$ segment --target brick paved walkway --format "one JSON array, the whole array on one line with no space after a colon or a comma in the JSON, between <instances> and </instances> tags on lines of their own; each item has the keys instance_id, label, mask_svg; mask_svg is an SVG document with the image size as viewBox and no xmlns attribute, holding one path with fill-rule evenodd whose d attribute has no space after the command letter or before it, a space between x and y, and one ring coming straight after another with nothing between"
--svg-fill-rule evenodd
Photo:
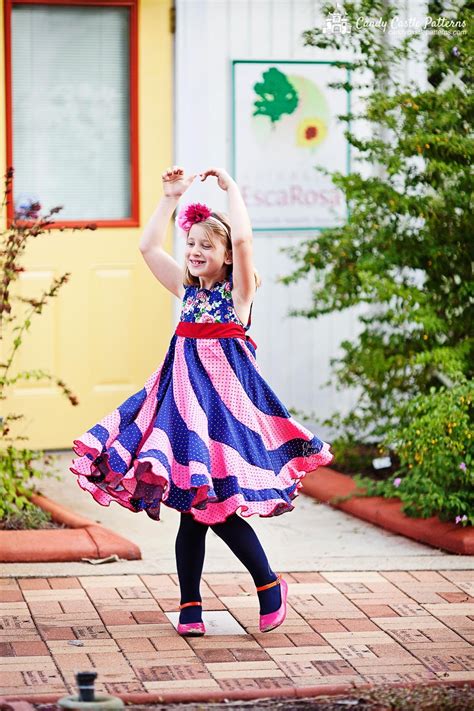
<instances>
[{"instance_id":1,"label":"brick paved walkway","mask_svg":"<svg viewBox=\"0 0 474 711\"><path fill-rule=\"evenodd\" d=\"M179 595L176 575L122 575L52 578L4 578L0 580L0 697L75 693L74 671L94 669L98 672L97 691L115 694L170 692L176 690L224 691L270 689L348 683L422 682L431 679L474 681L474 571L446 571L283 573L289 585L289 603L287 619L279 629L262 635L258 631L258 602L250 576L246 573L204 574L201 588L208 634L201 638L181 638L173 628Z\"/></svg>"}]
</instances>

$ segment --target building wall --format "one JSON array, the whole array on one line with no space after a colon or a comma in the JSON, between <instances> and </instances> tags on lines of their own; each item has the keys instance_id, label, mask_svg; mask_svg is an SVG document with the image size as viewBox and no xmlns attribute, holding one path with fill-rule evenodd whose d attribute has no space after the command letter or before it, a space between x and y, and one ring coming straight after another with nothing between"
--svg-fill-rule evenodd
<instances>
[{"instance_id":1,"label":"building wall","mask_svg":"<svg viewBox=\"0 0 474 711\"><path fill-rule=\"evenodd\" d=\"M302 46L301 33L322 19L318 11L321 3L310 0L176 0L175 73L175 162L195 172L215 164L231 170L232 136L232 97L231 64L234 59L282 60L287 59L326 60L349 59L351 55ZM279 248L298 244L315 235L311 233L258 233L254 233L254 261L264 283L255 296L250 333L258 345L257 357L267 380L286 405L308 415L307 425L330 441L335 431L317 424L314 417L324 419L336 410L346 413L355 403L359 394L357 389L337 391L334 383L325 385L331 376L330 359L342 354L339 344L345 339L353 340L361 329L357 316L368 312L368 306L362 305L315 319L287 316L290 308L305 308L311 305L311 283L307 280L287 286L276 282L276 278L292 272L296 264ZM213 182L207 185L193 186L183 202L202 199L219 209L226 209L225 196ZM405 77L424 82L423 54L426 37L418 41L419 61L408 61L401 72ZM424 0L406 0L397 6L401 18L424 17L427 8ZM184 250L183 238L176 234L174 244L175 257L182 262ZM353 92L350 103L356 113L361 99ZM175 322L179 317L180 304L175 305ZM368 176L373 171L370 165L362 171Z\"/></svg>"},{"instance_id":2,"label":"building wall","mask_svg":"<svg viewBox=\"0 0 474 711\"><path fill-rule=\"evenodd\" d=\"M300 34L315 24L315 2L302 0L176 0L175 72L175 162L193 171L216 165L231 170L232 136L232 97L231 64L234 59L282 60L287 59L336 59L335 52L331 57L316 48L303 46ZM296 245L312 236L313 232L283 233L254 233L254 260L263 282L255 297L250 334L258 344L257 357L267 381L288 407L324 419L337 408L346 409L355 401L356 393L347 391L338 393L333 386L324 386L330 375L329 360L340 352L338 346L343 339L354 337L359 327L356 316L366 309L358 308L310 320L302 317L288 317L290 308L305 308L311 305L311 289L309 280L286 286L276 282L277 277L290 273L296 265L280 248ZM202 199L221 210L226 208L225 196L211 179L204 185L193 185L182 202ZM184 239L177 234L175 238L175 258L182 263ZM323 436L331 437L331 431L315 423L314 416L305 423ZM176 304L175 321L179 319L179 304Z\"/></svg>"},{"instance_id":3,"label":"building wall","mask_svg":"<svg viewBox=\"0 0 474 711\"><path fill-rule=\"evenodd\" d=\"M9 388L8 399L2 403L1 412L22 414L24 419L12 427L11 436L28 436L27 445L20 441L19 446L49 449L71 448L73 440L142 388L146 378L155 371L166 352L172 332L173 296L152 275L138 249L141 232L160 199L162 166L172 161L172 113L173 47L169 21L171 0L142 0L138 5L138 24L133 39L138 49L137 95L138 113L137 134L131 137L138 145L140 223L135 225L99 227L96 231L60 231L56 228L29 242L21 261L26 270L13 285L12 295L38 299L51 285L54 278L70 273L69 283L63 286L54 300L49 299L41 315L33 315L31 327L22 337L22 344L9 377L30 370L50 372L55 378L22 379ZM0 0L0 106L2 110L0 148L0 160L3 176L7 170L6 91L10 71L4 64L6 41L4 3ZM2 361L9 355L15 333L3 326L0 356ZM61 378L80 403L74 408L54 379ZM74 147L65 156L50 151L47 157L51 162L74 159ZM83 128L96 138L91 123L86 115ZM55 78L56 66L52 60L45 70ZM165 246L172 249L170 229ZM80 90L74 85L76 101L80 101ZM4 210L2 214L2 230L7 222ZM15 313L23 310L15 302Z\"/></svg>"}]
</instances>

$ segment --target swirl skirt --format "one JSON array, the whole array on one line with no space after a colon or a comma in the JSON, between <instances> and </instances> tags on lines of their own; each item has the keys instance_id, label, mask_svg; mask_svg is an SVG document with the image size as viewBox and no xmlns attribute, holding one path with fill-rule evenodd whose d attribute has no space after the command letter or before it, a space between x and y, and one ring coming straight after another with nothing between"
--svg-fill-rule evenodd
<instances>
[{"instance_id":1,"label":"swirl skirt","mask_svg":"<svg viewBox=\"0 0 474 711\"><path fill-rule=\"evenodd\" d=\"M269 517L291 511L304 474L332 461L330 447L294 419L262 376L255 355L255 344L237 323L187 323L179 322L161 366L148 378L143 387L74 441L75 458L70 469L77 477L78 484L92 495L99 504L108 506L112 500L135 512L144 510L152 519L159 520L161 502L180 512L190 512L197 521L208 524L220 523L236 511L246 518L254 514Z\"/></svg>"}]
</instances>

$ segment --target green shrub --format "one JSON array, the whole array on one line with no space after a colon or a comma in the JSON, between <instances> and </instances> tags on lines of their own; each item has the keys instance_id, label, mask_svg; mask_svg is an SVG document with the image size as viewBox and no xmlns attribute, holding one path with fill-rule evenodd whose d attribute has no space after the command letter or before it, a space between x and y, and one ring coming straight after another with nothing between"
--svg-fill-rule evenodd
<instances>
[{"instance_id":1,"label":"green shrub","mask_svg":"<svg viewBox=\"0 0 474 711\"><path fill-rule=\"evenodd\" d=\"M430 389L429 394L421 393L397 408L395 414L400 423L387 432L384 442L387 447L397 452L400 459L400 467L389 480L377 481L357 474L354 478L359 487L363 487L367 496L379 495L400 498L403 503L402 509L407 515L425 518L434 515L445 521L451 520L464 525L474 525L474 474L473 413L474 387L472 381L466 381L451 388Z\"/></svg>"},{"instance_id":2,"label":"green shrub","mask_svg":"<svg viewBox=\"0 0 474 711\"><path fill-rule=\"evenodd\" d=\"M331 88L361 92L358 110L337 117L346 124L345 135L355 158L372 169L361 172L355 160L350 173L330 172L317 164L314 170L331 175L332 182L344 194L349 216L343 225L321 230L315 237L285 249L297 262L294 272L279 280L287 284L309 276L313 300L309 308L291 309L290 315L315 318L364 304L370 306L358 318L361 327L357 336L340 344L341 356L331 360L338 390L355 388L361 395L348 413L332 412L321 423L338 432L332 447L339 459L353 460L356 445L389 447L398 472L389 471L386 482L363 481L369 489L387 496L399 495L409 516L426 516L436 512L441 518L473 524L472 440L466 434L473 418L466 402L472 399L474 368L474 304L472 218L472 196L474 192L472 114L472 64L474 52L469 3L428 3L428 13L434 20L448 17L465 31L427 34L426 85L417 85L404 63L421 53L413 42L421 32L408 30L402 38L383 37L383 27L399 14L399 3L363 0L339 3L352 29L347 33L326 33L318 26L303 33L304 44L326 50L347 51L351 61L340 61L341 81L328 84ZM320 8L325 17L335 10L333 3L323 2Z\"/></svg>"},{"instance_id":3,"label":"green shrub","mask_svg":"<svg viewBox=\"0 0 474 711\"><path fill-rule=\"evenodd\" d=\"M41 460L46 467L50 465L55 458L51 455L45 455L44 452L25 449L17 449L10 445L1 450L0 463L0 519L5 522L21 513L32 516L39 510L31 501L31 495L34 490L34 483L37 478L54 475L53 471L45 469L38 469L31 465L35 459Z\"/></svg>"}]
</instances>

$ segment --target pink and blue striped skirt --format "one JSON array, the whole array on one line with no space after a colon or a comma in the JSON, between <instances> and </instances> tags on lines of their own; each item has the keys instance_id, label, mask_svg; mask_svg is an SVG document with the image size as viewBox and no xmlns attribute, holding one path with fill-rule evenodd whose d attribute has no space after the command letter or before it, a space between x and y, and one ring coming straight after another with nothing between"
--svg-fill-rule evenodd
<instances>
[{"instance_id":1,"label":"pink and blue striped skirt","mask_svg":"<svg viewBox=\"0 0 474 711\"><path fill-rule=\"evenodd\" d=\"M70 468L82 488L90 493L99 504L107 506L114 501L134 512L145 511L152 519L159 520L161 503L180 512L190 512L196 520L208 524L220 523L236 512L245 517L257 514L266 518L291 511L305 474L331 462L333 458L330 447L294 419L262 376L255 357L256 345L240 325L233 323L199 323L179 322L163 362L150 376L142 388L74 441L73 451L78 455Z\"/></svg>"}]
</instances>

